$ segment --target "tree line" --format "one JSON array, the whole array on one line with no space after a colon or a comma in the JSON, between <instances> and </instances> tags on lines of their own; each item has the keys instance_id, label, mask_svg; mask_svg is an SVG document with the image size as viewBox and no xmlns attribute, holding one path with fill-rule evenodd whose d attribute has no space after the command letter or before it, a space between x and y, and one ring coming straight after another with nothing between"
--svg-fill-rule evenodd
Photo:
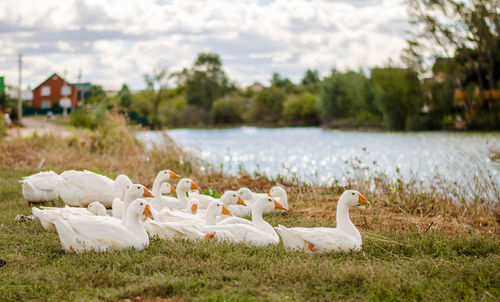
<instances>
[{"instance_id":1,"label":"tree line","mask_svg":"<svg viewBox=\"0 0 500 302\"><path fill-rule=\"evenodd\" d=\"M165 68L159 68L144 77L147 89L133 94L124 83L117 96L108 97L94 85L89 102L93 107L92 112L74 114L75 123L94 125L102 115L99 111L115 108L127 114L134 120L155 129L166 127L196 127L245 124L268 126L290 125L295 126L363 127L397 130L418 130L449 129L458 127L470 129L500 129L500 3L495 0L475 0L467 2L451 0L436 1L422 0L406 0L409 14L417 25L402 56L404 67L391 65L374 68L369 71L341 71L334 69L324 78L315 70L307 70L297 84L277 73L270 76L270 84L266 87L258 83L244 88L239 87L226 76L220 56L213 53L200 53L190 68L177 72L171 72Z\"/></svg>"}]
</instances>

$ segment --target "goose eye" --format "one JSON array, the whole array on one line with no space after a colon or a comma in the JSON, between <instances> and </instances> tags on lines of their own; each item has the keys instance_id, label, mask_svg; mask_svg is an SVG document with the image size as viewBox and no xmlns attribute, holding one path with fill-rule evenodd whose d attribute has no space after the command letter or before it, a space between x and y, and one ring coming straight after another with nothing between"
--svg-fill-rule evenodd
<instances>
[{"instance_id":1,"label":"goose eye","mask_svg":"<svg viewBox=\"0 0 500 302\"><path fill-rule=\"evenodd\" d=\"M355 195L354 191L352 194L353 195Z\"/></svg>"},{"instance_id":2,"label":"goose eye","mask_svg":"<svg viewBox=\"0 0 500 302\"><path fill-rule=\"evenodd\" d=\"M141 201L140 205L142 206L143 204Z\"/></svg>"},{"instance_id":3,"label":"goose eye","mask_svg":"<svg viewBox=\"0 0 500 302\"><path fill-rule=\"evenodd\" d=\"M140 186L139 186L136 188L140 189Z\"/></svg>"}]
</instances>

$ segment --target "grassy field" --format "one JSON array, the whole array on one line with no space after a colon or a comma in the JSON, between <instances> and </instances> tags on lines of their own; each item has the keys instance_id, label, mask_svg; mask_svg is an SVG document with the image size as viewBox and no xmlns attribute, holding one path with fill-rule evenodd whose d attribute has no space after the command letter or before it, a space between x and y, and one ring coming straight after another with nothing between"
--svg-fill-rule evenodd
<instances>
[{"instance_id":1,"label":"grassy field","mask_svg":"<svg viewBox=\"0 0 500 302\"><path fill-rule=\"evenodd\" d=\"M215 301L250 300L272 301L289 300L311 301L320 300L368 300L429 301L442 300L497 301L500 296L500 241L498 208L458 205L436 195L420 194L390 187L374 195L359 188L374 204L366 210L353 210L351 216L361 232L364 240L362 252L349 254L310 255L285 252L282 245L266 248L256 248L233 244L221 244L211 241L200 242L151 240L149 247L143 251L128 250L119 252L74 254L62 250L56 233L45 231L37 221L14 222L15 214L30 214L31 210L22 196L21 187L17 180L32 173L42 157L46 159L46 166L59 172L72 167L98 170L112 177L123 171L146 185L151 185L156 170L170 168L184 176L189 175L203 188L213 188L218 191L245 186L258 190L268 190L274 182L263 177L204 175L196 172L196 164L188 161L174 147L146 152L124 135L117 141L109 142L110 135L97 132L94 137L66 139L52 137L19 139L0 142L0 258L8 263L0 269L0 301L123 300L158 301L211 300ZM279 223L288 226L334 226L336 201L344 187L316 187L287 184L291 210L287 214L267 215L266 219L274 226ZM121 151L112 149L115 144L123 145ZM120 165L126 159L132 162Z\"/></svg>"}]
</instances>

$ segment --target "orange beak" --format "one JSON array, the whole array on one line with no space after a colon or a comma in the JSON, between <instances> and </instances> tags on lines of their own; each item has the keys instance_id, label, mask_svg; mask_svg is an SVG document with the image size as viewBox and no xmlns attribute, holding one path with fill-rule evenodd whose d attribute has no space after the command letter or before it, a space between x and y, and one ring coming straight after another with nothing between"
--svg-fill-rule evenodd
<instances>
[{"instance_id":1,"label":"orange beak","mask_svg":"<svg viewBox=\"0 0 500 302\"><path fill-rule=\"evenodd\" d=\"M232 216L232 214L223 204L222 209L222 214L230 216Z\"/></svg>"},{"instance_id":2,"label":"orange beak","mask_svg":"<svg viewBox=\"0 0 500 302\"><path fill-rule=\"evenodd\" d=\"M175 173L171 171L170 172L170 178L180 178L180 176Z\"/></svg>"},{"instance_id":3,"label":"orange beak","mask_svg":"<svg viewBox=\"0 0 500 302\"><path fill-rule=\"evenodd\" d=\"M268 197L272 197L273 196L269 193L268 192Z\"/></svg>"},{"instance_id":4,"label":"orange beak","mask_svg":"<svg viewBox=\"0 0 500 302\"><path fill-rule=\"evenodd\" d=\"M195 204L193 204L191 208L191 211L193 215L195 215L197 211L197 205Z\"/></svg>"},{"instance_id":5,"label":"orange beak","mask_svg":"<svg viewBox=\"0 0 500 302\"><path fill-rule=\"evenodd\" d=\"M240 198L242 197L238 197L238 199L237 204L241 205L246 206L245 202Z\"/></svg>"},{"instance_id":6,"label":"orange beak","mask_svg":"<svg viewBox=\"0 0 500 302\"><path fill-rule=\"evenodd\" d=\"M198 185L193 182L191 184L191 190L201 190L201 189Z\"/></svg>"},{"instance_id":7,"label":"orange beak","mask_svg":"<svg viewBox=\"0 0 500 302\"><path fill-rule=\"evenodd\" d=\"M276 201L274 201L275 207L274 209L277 210L286 210L284 211L288 210L281 204Z\"/></svg>"},{"instance_id":8,"label":"orange beak","mask_svg":"<svg viewBox=\"0 0 500 302\"><path fill-rule=\"evenodd\" d=\"M153 220L154 220L154 218L151 211L150 206L151 205L147 204L143 212L143 214Z\"/></svg>"},{"instance_id":9,"label":"orange beak","mask_svg":"<svg viewBox=\"0 0 500 302\"><path fill-rule=\"evenodd\" d=\"M364 205L370 205L370 202L360 193L359 192L358 199L358 203Z\"/></svg>"},{"instance_id":10,"label":"orange beak","mask_svg":"<svg viewBox=\"0 0 500 302\"><path fill-rule=\"evenodd\" d=\"M151 191L150 191L146 188L144 188L143 198L144 197L154 197L154 196Z\"/></svg>"},{"instance_id":11,"label":"orange beak","mask_svg":"<svg viewBox=\"0 0 500 302\"><path fill-rule=\"evenodd\" d=\"M171 193L176 193L176 191L175 187L171 186L170 194Z\"/></svg>"}]
</instances>

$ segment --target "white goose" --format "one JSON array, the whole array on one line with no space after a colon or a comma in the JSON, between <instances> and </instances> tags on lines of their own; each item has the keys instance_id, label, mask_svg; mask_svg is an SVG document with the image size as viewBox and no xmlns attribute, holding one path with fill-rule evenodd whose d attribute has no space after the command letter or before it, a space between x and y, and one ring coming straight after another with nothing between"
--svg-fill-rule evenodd
<instances>
[{"instance_id":1,"label":"white goose","mask_svg":"<svg viewBox=\"0 0 500 302\"><path fill-rule=\"evenodd\" d=\"M129 187L126 193L123 201L118 198L114 198L112 205L112 216L119 219L123 219L125 215L127 207L135 200L142 197L152 197L154 196L147 188L140 184L133 184L129 186Z\"/></svg>"},{"instance_id":2,"label":"white goose","mask_svg":"<svg viewBox=\"0 0 500 302\"><path fill-rule=\"evenodd\" d=\"M64 208L52 207L47 207L41 206L40 208L45 212L47 212L53 215L58 215L60 216L70 214L75 215L86 216L107 216L105 208L100 202L96 201L89 204L87 208L65 206ZM55 230L55 226L51 223L43 218L44 217L39 217L33 213L33 214L39 218L39 220L44 229L49 230Z\"/></svg>"},{"instance_id":3,"label":"white goose","mask_svg":"<svg viewBox=\"0 0 500 302\"><path fill-rule=\"evenodd\" d=\"M213 201L207 208L205 215L204 214L205 219L174 219L170 221L163 221L161 222L148 220L144 222L145 228L151 236L156 236L162 239L180 239L182 238L196 241L213 236L211 235L207 235L203 228L207 225L215 225L217 215L231 215L230 211L219 201Z\"/></svg>"},{"instance_id":4,"label":"white goose","mask_svg":"<svg viewBox=\"0 0 500 302\"><path fill-rule=\"evenodd\" d=\"M259 198L267 196L269 194L263 193L257 193L253 192L249 189L245 187L241 188L237 191L237 192L244 201L245 202L247 206L252 207L253 205Z\"/></svg>"},{"instance_id":5,"label":"white goose","mask_svg":"<svg viewBox=\"0 0 500 302\"><path fill-rule=\"evenodd\" d=\"M287 210L288 210L288 201L287 194L285 190L285 189L280 186L274 186L270 189L269 196L274 198L277 201Z\"/></svg>"},{"instance_id":6,"label":"white goose","mask_svg":"<svg viewBox=\"0 0 500 302\"><path fill-rule=\"evenodd\" d=\"M186 194L188 192L191 190L198 190L201 188L189 178L182 178L178 183L176 188L177 198L172 197L168 196L163 196L160 202L159 200L158 202L163 204L165 208L172 209L185 209L189 202L189 200Z\"/></svg>"},{"instance_id":7,"label":"white goose","mask_svg":"<svg viewBox=\"0 0 500 302\"><path fill-rule=\"evenodd\" d=\"M361 194L357 191L353 190L347 190L341 196L338 202L336 215L337 223L337 228L332 228L318 227L314 228L294 227L289 229L279 224L276 229L281 236L285 248L289 250L301 250L312 253L338 252L359 251L362 245L361 235L350 219L349 214L349 209L356 206L363 205L370 205L369 201Z\"/></svg>"},{"instance_id":8,"label":"white goose","mask_svg":"<svg viewBox=\"0 0 500 302\"><path fill-rule=\"evenodd\" d=\"M57 230L63 250L79 252L94 250L97 251L118 250L128 248L134 248L140 251L149 245L149 237L143 226L139 220L143 215L152 218L150 207L148 203L142 199L138 199L131 203L127 210L124 221L111 217L66 215L62 216L50 214L48 211L43 211L33 207L33 213L38 217L42 217L55 225Z\"/></svg>"},{"instance_id":9,"label":"white goose","mask_svg":"<svg viewBox=\"0 0 500 302\"><path fill-rule=\"evenodd\" d=\"M61 180L59 190L60 197L67 205L74 206L87 206L90 202L99 201L106 207L111 208L114 197L120 197L114 195L117 194L121 196L124 194L120 190L123 186L122 182L125 177L120 176L117 185L114 181L107 177L87 170L83 171L68 170L60 174Z\"/></svg>"},{"instance_id":10,"label":"white goose","mask_svg":"<svg viewBox=\"0 0 500 302\"><path fill-rule=\"evenodd\" d=\"M18 182L22 183L22 191L24 198L28 201L32 202L49 201L54 201L58 199L59 193L59 186L61 178L58 174L52 171L45 172L41 172L25 177Z\"/></svg>"},{"instance_id":11,"label":"white goose","mask_svg":"<svg viewBox=\"0 0 500 302\"><path fill-rule=\"evenodd\" d=\"M207 232L207 236L211 236L220 241L226 241L230 242L243 243L256 246L266 246L279 243L279 237L272 226L263 219L262 215L264 210L277 208L278 209L284 209L270 197L262 197L254 203L252 210L252 220L250 224L238 223L231 223L232 218L226 219L214 226L206 226L203 231Z\"/></svg>"},{"instance_id":12,"label":"white goose","mask_svg":"<svg viewBox=\"0 0 500 302\"><path fill-rule=\"evenodd\" d=\"M170 207L177 205L178 201L172 202L173 197L166 197L162 195L162 186L164 185L168 187L170 186L170 193L175 193L176 191L167 181L173 178L178 178L180 176L170 170L161 170L157 175L153 183L152 190L154 198L150 200L148 200L151 204L156 210L160 210L164 207L172 208Z\"/></svg>"},{"instance_id":13,"label":"white goose","mask_svg":"<svg viewBox=\"0 0 500 302\"><path fill-rule=\"evenodd\" d=\"M115 197L120 199L123 200L125 196L127 189L127 187L131 185L133 183L130 178L126 175L124 174L120 174L115 178L114 185Z\"/></svg>"}]
</instances>

